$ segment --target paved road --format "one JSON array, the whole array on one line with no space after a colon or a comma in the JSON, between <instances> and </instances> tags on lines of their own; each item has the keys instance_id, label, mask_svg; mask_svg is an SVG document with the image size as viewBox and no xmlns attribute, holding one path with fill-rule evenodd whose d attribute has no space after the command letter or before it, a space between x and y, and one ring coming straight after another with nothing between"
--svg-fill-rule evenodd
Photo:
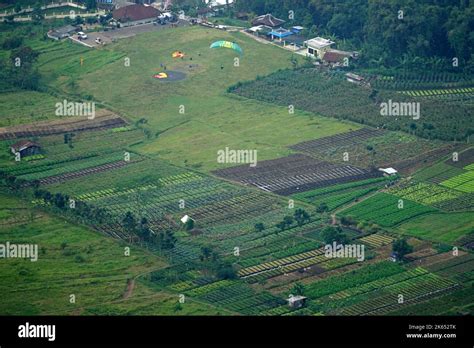
<instances>
[{"instance_id":1,"label":"paved road","mask_svg":"<svg viewBox=\"0 0 474 348\"><path fill-rule=\"evenodd\" d=\"M87 33L88 37L86 40L80 40L84 43L92 47L96 47L104 44L104 45L114 41L115 40L134 36L138 34L148 32L161 30L168 29L172 29L170 24L162 25L154 25L151 23L147 24L139 25L136 26L119 28L114 30L93 32ZM179 21L176 26L186 26L191 25L186 21ZM98 44L94 41L99 37L103 44ZM77 40L79 38L75 34L72 38Z\"/></svg>"}]
</instances>

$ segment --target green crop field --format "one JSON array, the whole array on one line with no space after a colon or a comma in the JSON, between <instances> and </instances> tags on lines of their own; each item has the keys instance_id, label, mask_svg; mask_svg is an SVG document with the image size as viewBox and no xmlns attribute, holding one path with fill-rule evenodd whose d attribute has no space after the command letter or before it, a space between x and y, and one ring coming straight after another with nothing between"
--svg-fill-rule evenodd
<instances>
[{"instance_id":1,"label":"green crop field","mask_svg":"<svg viewBox=\"0 0 474 348\"><path fill-rule=\"evenodd\" d=\"M436 211L435 209L416 203L407 199L401 199L392 195L384 193L378 193L378 194L365 200L358 204L343 211L343 215L353 216L359 220L364 220L374 222L382 226L391 227L417 216Z\"/></svg>"},{"instance_id":2,"label":"green crop field","mask_svg":"<svg viewBox=\"0 0 474 348\"><path fill-rule=\"evenodd\" d=\"M420 216L401 224L398 228L399 231L405 234L430 240L451 244L455 243L456 240L462 236L470 232L474 229L474 212L467 212L463 213L435 214L431 214Z\"/></svg>"},{"instance_id":3,"label":"green crop field","mask_svg":"<svg viewBox=\"0 0 474 348\"><path fill-rule=\"evenodd\" d=\"M444 254L447 247L458 246L464 255L472 256L473 207L472 170L468 152L469 118L470 80L459 75L427 75L423 78L393 74L393 79L362 73L373 86L347 83L343 70L309 66L309 59L272 44L265 44L240 31L212 29L198 25L121 28L98 34L115 38L93 49L68 40L52 41L44 37L45 31L62 23L48 21L49 25L0 23L0 68L8 67L15 52L10 39L18 35L38 56L32 65L38 87L19 89L17 80L0 82L0 243L35 243L39 249L38 262L20 259L0 260L0 315L352 315L408 313L415 307L427 313L429 304L447 299L467 312L472 310L467 302L453 300L454 294L464 294L472 282L472 261L455 264ZM64 100L94 102L99 111L109 110L104 125L39 133L27 127L34 122L56 122L55 104ZM390 97L424 101L422 120L381 117L378 103ZM365 246L363 261L353 256L329 258L324 249L333 242ZM218 161L218 151L227 149L257 151L256 168L237 161ZM15 161L15 147L20 140L31 140L40 151ZM396 263L387 260L401 238L411 247ZM243 55L229 49L210 49L211 42L225 39L241 46ZM303 309L289 307L287 297L296 291L309 298ZM246 24L234 18L217 17L218 24ZM446 160L455 151L461 152L462 163L452 164ZM126 38L116 38L121 31L144 31ZM409 302L400 307L395 300L401 292ZM438 313L455 313L453 306L443 305ZM398 173L388 176L379 169L393 167ZM168 72L168 80L153 78L159 72ZM186 55L181 59L171 57L178 50ZM19 132L6 127L26 125ZM0 77L18 73L1 70Z\"/></svg>"}]
</instances>

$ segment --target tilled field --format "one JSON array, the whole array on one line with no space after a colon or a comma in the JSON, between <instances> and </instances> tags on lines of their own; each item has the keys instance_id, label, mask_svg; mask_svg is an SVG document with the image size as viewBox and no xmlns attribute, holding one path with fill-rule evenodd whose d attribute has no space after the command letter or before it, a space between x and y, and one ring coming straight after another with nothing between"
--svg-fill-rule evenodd
<instances>
[{"instance_id":1,"label":"tilled field","mask_svg":"<svg viewBox=\"0 0 474 348\"><path fill-rule=\"evenodd\" d=\"M100 130L125 126L127 123L121 117L106 110L99 110L93 120L86 117L67 117L65 116L58 120L52 121L40 122L31 124L0 128L0 140L9 140L19 138L40 136L44 136L63 133L95 130Z\"/></svg>"},{"instance_id":2,"label":"tilled field","mask_svg":"<svg viewBox=\"0 0 474 348\"><path fill-rule=\"evenodd\" d=\"M257 187L262 190L283 195L290 195L294 193L301 192L320 187L381 176L381 172L363 169L350 165L339 165L317 160L308 156L297 154L273 160L259 162L256 167L250 167L247 165L238 166L215 171L213 173L218 176L226 179Z\"/></svg>"},{"instance_id":3,"label":"tilled field","mask_svg":"<svg viewBox=\"0 0 474 348\"><path fill-rule=\"evenodd\" d=\"M132 162L128 162L121 160L123 161L118 161L97 166L79 170L77 171L66 173L61 174L44 178L39 180L40 185L46 185L58 183L70 180L89 175L91 175L116 169L124 166L128 164L136 162L136 161Z\"/></svg>"},{"instance_id":4,"label":"tilled field","mask_svg":"<svg viewBox=\"0 0 474 348\"><path fill-rule=\"evenodd\" d=\"M345 133L338 134L313 140L303 142L290 146L290 149L297 151L305 152L310 154L313 153L318 153L335 148L345 146L351 146L357 144L365 143L369 139L383 135L387 131L367 128L361 128L361 129Z\"/></svg>"}]
</instances>

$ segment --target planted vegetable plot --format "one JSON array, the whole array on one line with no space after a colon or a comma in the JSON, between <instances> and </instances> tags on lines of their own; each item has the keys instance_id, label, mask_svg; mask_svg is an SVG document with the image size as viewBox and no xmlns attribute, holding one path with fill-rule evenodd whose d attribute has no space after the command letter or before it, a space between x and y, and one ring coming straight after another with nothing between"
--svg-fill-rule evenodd
<instances>
[{"instance_id":1,"label":"planted vegetable plot","mask_svg":"<svg viewBox=\"0 0 474 348\"><path fill-rule=\"evenodd\" d=\"M456 190L468 193L470 193L474 192L474 170L469 171L451 178L442 182L441 181L441 185L446 186L444 187L452 188Z\"/></svg>"},{"instance_id":2,"label":"planted vegetable plot","mask_svg":"<svg viewBox=\"0 0 474 348\"><path fill-rule=\"evenodd\" d=\"M351 146L357 144L366 143L370 138L381 136L387 131L381 130L377 130L369 128L362 128L357 130L345 133L342 133L331 136L321 138L300 143L290 146L290 149L301 152L318 154L333 150L340 147Z\"/></svg>"},{"instance_id":3,"label":"planted vegetable plot","mask_svg":"<svg viewBox=\"0 0 474 348\"><path fill-rule=\"evenodd\" d=\"M427 160L431 157L431 152L450 147L441 142L433 140L429 141L398 132L391 132L379 129L362 128L358 130L305 142L290 146L292 150L308 154L316 158L343 164L351 164L357 166L366 168L375 167L394 167L399 171L406 171L417 165L421 160L425 165ZM440 156L435 156L436 160Z\"/></svg>"},{"instance_id":4,"label":"planted vegetable plot","mask_svg":"<svg viewBox=\"0 0 474 348\"><path fill-rule=\"evenodd\" d=\"M457 289L460 285L448 279L443 278L431 273L416 275L405 280L397 282L391 285L370 292L370 299L363 295L358 296L361 301L354 305L343 308L339 314L346 315L383 315L399 309L401 307L412 305L436 297L446 294ZM399 303L400 294L403 298L403 302ZM357 297L351 300L356 301Z\"/></svg>"},{"instance_id":5,"label":"planted vegetable plot","mask_svg":"<svg viewBox=\"0 0 474 348\"><path fill-rule=\"evenodd\" d=\"M363 169L350 165L338 165L323 161L319 161L308 156L296 154L277 159L259 162L256 167L250 167L246 165L228 168L215 171L213 173L221 177L248 185L256 186L262 190L272 192L283 195L290 195L294 193L301 192L320 187L383 176L380 172L375 170L371 171Z\"/></svg>"},{"instance_id":6,"label":"planted vegetable plot","mask_svg":"<svg viewBox=\"0 0 474 348\"><path fill-rule=\"evenodd\" d=\"M474 97L474 87L467 87L465 88L443 89L414 90L408 91L401 91L400 93L408 95L414 97L422 97L429 98L438 97L436 98L445 97L450 97L448 98L454 97L458 95L465 95L469 97Z\"/></svg>"},{"instance_id":7,"label":"planted vegetable plot","mask_svg":"<svg viewBox=\"0 0 474 348\"><path fill-rule=\"evenodd\" d=\"M393 178L382 177L341 184L313 190L302 193L296 194L292 197L317 205L326 204L329 210L333 210L345 204L356 201L361 198L370 193L373 192L382 187Z\"/></svg>"},{"instance_id":8,"label":"planted vegetable plot","mask_svg":"<svg viewBox=\"0 0 474 348\"><path fill-rule=\"evenodd\" d=\"M450 178L458 175L464 173L463 169L450 165L453 163L450 159L449 161L437 163L422 170L418 172L413 176L418 180L423 181L427 181L436 184L438 184Z\"/></svg>"},{"instance_id":9,"label":"planted vegetable plot","mask_svg":"<svg viewBox=\"0 0 474 348\"><path fill-rule=\"evenodd\" d=\"M390 227L420 215L436 211L435 209L404 199L401 206L400 198L386 193L379 193L374 196L367 199L358 204L343 211L342 213L347 216L353 216L358 220L372 221L382 226Z\"/></svg>"},{"instance_id":10,"label":"planted vegetable plot","mask_svg":"<svg viewBox=\"0 0 474 348\"><path fill-rule=\"evenodd\" d=\"M358 239L358 242L359 241L370 246L374 248L378 248L383 246L388 245L393 242L394 238L391 237L386 235L380 234L373 234L368 236Z\"/></svg>"},{"instance_id":11,"label":"planted vegetable plot","mask_svg":"<svg viewBox=\"0 0 474 348\"><path fill-rule=\"evenodd\" d=\"M423 183L418 183L401 188L397 187L389 190L390 193L399 197L413 201L422 204L437 207L439 203L443 203L444 201L456 199L462 195L462 193L454 190L452 190L435 185Z\"/></svg>"}]
</instances>

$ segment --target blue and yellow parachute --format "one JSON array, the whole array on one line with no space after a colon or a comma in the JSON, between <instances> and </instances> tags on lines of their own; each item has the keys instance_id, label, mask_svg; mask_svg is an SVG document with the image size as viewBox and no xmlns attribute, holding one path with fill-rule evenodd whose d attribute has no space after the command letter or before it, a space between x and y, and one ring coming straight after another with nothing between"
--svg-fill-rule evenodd
<instances>
[{"instance_id":1,"label":"blue and yellow parachute","mask_svg":"<svg viewBox=\"0 0 474 348\"><path fill-rule=\"evenodd\" d=\"M241 47L236 43L228 41L220 40L221 41L217 41L211 44L210 48L228 48L232 49L236 51L240 54L243 54L243 51Z\"/></svg>"}]
</instances>

